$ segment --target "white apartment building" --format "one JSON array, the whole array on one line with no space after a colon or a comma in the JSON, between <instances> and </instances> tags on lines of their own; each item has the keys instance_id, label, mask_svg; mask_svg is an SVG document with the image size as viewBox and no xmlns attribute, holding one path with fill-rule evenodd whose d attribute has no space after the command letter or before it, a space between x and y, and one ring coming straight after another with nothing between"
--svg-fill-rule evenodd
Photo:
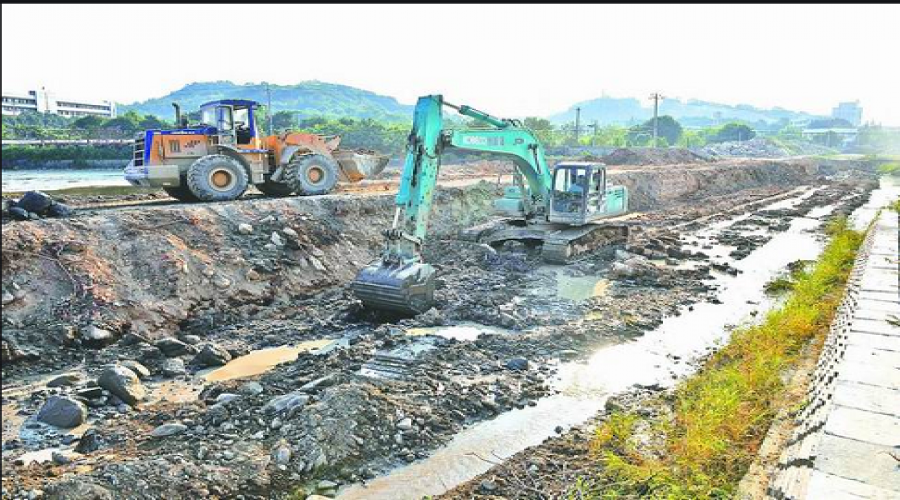
<instances>
[{"instance_id":1,"label":"white apartment building","mask_svg":"<svg viewBox=\"0 0 900 500\"><path fill-rule=\"evenodd\" d=\"M60 97L53 93L42 89L22 92L2 92L2 115L16 115L28 110L44 113L51 113L69 117L79 117L93 115L110 118L117 116L115 103L108 101L93 101L81 99L73 99L65 97Z\"/></svg>"}]
</instances>

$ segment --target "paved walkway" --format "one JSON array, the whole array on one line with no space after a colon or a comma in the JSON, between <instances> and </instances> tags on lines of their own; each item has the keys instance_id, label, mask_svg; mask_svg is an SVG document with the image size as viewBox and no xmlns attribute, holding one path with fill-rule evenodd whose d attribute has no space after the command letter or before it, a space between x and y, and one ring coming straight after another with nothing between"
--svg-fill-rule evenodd
<instances>
[{"instance_id":1,"label":"paved walkway","mask_svg":"<svg viewBox=\"0 0 900 500\"><path fill-rule=\"evenodd\" d=\"M842 307L834 323L818 366L807 404L798 417L795 433L779 464L779 472L769 489L770 498L823 499L900 499L900 327L890 321L900 318L900 256L897 212L884 210L879 218L866 244L869 250L857 263Z\"/></svg>"}]
</instances>

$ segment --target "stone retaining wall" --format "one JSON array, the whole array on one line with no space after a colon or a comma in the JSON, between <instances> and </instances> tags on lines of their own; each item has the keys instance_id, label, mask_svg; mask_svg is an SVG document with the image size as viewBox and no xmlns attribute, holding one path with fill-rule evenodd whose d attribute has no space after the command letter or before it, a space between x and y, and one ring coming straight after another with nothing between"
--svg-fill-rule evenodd
<instances>
[{"instance_id":1,"label":"stone retaining wall","mask_svg":"<svg viewBox=\"0 0 900 500\"><path fill-rule=\"evenodd\" d=\"M898 284L898 213L884 211L870 230L858 254L845 296L834 319L807 395L806 404L795 420L795 428L777 466L775 475L767 491L767 497L777 499L900 498L900 368L900 329L887 321L893 316L900 318L900 288Z\"/></svg>"}]
</instances>

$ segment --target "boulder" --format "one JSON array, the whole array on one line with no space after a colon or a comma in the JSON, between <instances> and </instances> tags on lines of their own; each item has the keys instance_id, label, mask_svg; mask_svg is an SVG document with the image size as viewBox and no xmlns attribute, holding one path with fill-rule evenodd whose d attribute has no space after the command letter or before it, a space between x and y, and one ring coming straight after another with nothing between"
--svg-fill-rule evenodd
<instances>
[{"instance_id":1,"label":"boulder","mask_svg":"<svg viewBox=\"0 0 900 500\"><path fill-rule=\"evenodd\" d=\"M42 216L54 203L53 199L45 193L40 191L27 191L17 203L17 206L29 212L35 213Z\"/></svg>"},{"instance_id":2,"label":"boulder","mask_svg":"<svg viewBox=\"0 0 900 500\"><path fill-rule=\"evenodd\" d=\"M22 221L29 220L30 216L28 211L18 206L14 206L7 211L12 219Z\"/></svg>"},{"instance_id":3,"label":"boulder","mask_svg":"<svg viewBox=\"0 0 900 500\"><path fill-rule=\"evenodd\" d=\"M199 350L194 346L192 346L175 338L169 337L158 340L154 344L166 357L176 357L189 354L196 354Z\"/></svg>"},{"instance_id":4,"label":"boulder","mask_svg":"<svg viewBox=\"0 0 900 500\"><path fill-rule=\"evenodd\" d=\"M71 216L75 212L72 208L67 205L60 203L56 202L50 206L47 210L47 215L54 217L67 217Z\"/></svg>"},{"instance_id":5,"label":"boulder","mask_svg":"<svg viewBox=\"0 0 900 500\"><path fill-rule=\"evenodd\" d=\"M297 392L293 392L280 396L274 398L267 403L263 408L264 411L270 413L284 413L291 414L299 410L309 402L311 396Z\"/></svg>"},{"instance_id":6,"label":"boulder","mask_svg":"<svg viewBox=\"0 0 900 500\"><path fill-rule=\"evenodd\" d=\"M117 365L106 368L97 380L97 384L117 397L127 404L134 406L146 397L146 391L139 378L132 370L120 365Z\"/></svg>"},{"instance_id":7,"label":"boulder","mask_svg":"<svg viewBox=\"0 0 900 500\"><path fill-rule=\"evenodd\" d=\"M96 429L90 428L80 438L77 445L74 450L77 453L84 454L88 454L98 450L102 447L102 441Z\"/></svg>"},{"instance_id":8,"label":"boulder","mask_svg":"<svg viewBox=\"0 0 900 500\"><path fill-rule=\"evenodd\" d=\"M178 358L171 358L165 360L161 363L160 368L164 376L171 377L176 377L187 373L184 361Z\"/></svg>"},{"instance_id":9,"label":"boulder","mask_svg":"<svg viewBox=\"0 0 900 500\"><path fill-rule=\"evenodd\" d=\"M83 343L87 346L97 348L101 348L109 345L115 342L117 338L111 331L103 329L95 325L89 325L80 331L80 335Z\"/></svg>"},{"instance_id":10,"label":"boulder","mask_svg":"<svg viewBox=\"0 0 900 500\"><path fill-rule=\"evenodd\" d=\"M187 430L187 426L183 424L179 423L167 423L157 427L151 432L151 436L159 438L171 436L183 433Z\"/></svg>"},{"instance_id":11,"label":"boulder","mask_svg":"<svg viewBox=\"0 0 900 500\"><path fill-rule=\"evenodd\" d=\"M529 366L529 363L527 359L520 357L516 358L509 359L505 364L506 368L517 371L527 370Z\"/></svg>"},{"instance_id":12,"label":"boulder","mask_svg":"<svg viewBox=\"0 0 900 500\"><path fill-rule=\"evenodd\" d=\"M53 387L72 386L77 384L81 379L80 375L76 373L68 373L57 376L46 383L47 387Z\"/></svg>"},{"instance_id":13,"label":"boulder","mask_svg":"<svg viewBox=\"0 0 900 500\"><path fill-rule=\"evenodd\" d=\"M206 344L193 359L193 363L203 367L214 366L222 366L232 359L231 354L226 350L218 346L211 344Z\"/></svg>"},{"instance_id":14,"label":"boulder","mask_svg":"<svg viewBox=\"0 0 900 500\"><path fill-rule=\"evenodd\" d=\"M37 416L37 420L57 427L66 428L74 428L84 423L87 417L87 407L79 401L67 397L53 396L42 407Z\"/></svg>"},{"instance_id":15,"label":"boulder","mask_svg":"<svg viewBox=\"0 0 900 500\"><path fill-rule=\"evenodd\" d=\"M123 360L120 364L125 367L129 369L137 375L140 379L144 379L149 378L151 374L149 369L145 366L139 362L135 360Z\"/></svg>"}]
</instances>

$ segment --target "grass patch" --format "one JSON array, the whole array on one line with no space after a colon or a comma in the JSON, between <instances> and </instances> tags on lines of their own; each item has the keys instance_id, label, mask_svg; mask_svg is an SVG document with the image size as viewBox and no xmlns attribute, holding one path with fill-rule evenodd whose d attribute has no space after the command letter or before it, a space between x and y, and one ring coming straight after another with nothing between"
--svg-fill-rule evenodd
<instances>
[{"instance_id":1,"label":"grass patch","mask_svg":"<svg viewBox=\"0 0 900 500\"><path fill-rule=\"evenodd\" d=\"M879 174L887 175L900 176L900 161L894 161L892 162L884 163L879 166L877 170Z\"/></svg>"},{"instance_id":2,"label":"grass patch","mask_svg":"<svg viewBox=\"0 0 900 500\"><path fill-rule=\"evenodd\" d=\"M727 345L711 357L697 374L680 384L675 390L672 420L648 421L635 414L614 414L597 431L593 444L600 465L598 475L578 484L572 498L628 498L643 497L672 499L731 498L739 482L753 461L778 408L775 403L784 390L783 373L795 363L802 348L812 340L824 338L840 301L863 235L849 228L844 218L832 222L827 228L830 240L820 259L813 265L792 273L790 291L781 306L769 312L761 323L737 329ZM662 437L663 449L647 454L645 443L654 441L653 436Z\"/></svg>"}]
</instances>

